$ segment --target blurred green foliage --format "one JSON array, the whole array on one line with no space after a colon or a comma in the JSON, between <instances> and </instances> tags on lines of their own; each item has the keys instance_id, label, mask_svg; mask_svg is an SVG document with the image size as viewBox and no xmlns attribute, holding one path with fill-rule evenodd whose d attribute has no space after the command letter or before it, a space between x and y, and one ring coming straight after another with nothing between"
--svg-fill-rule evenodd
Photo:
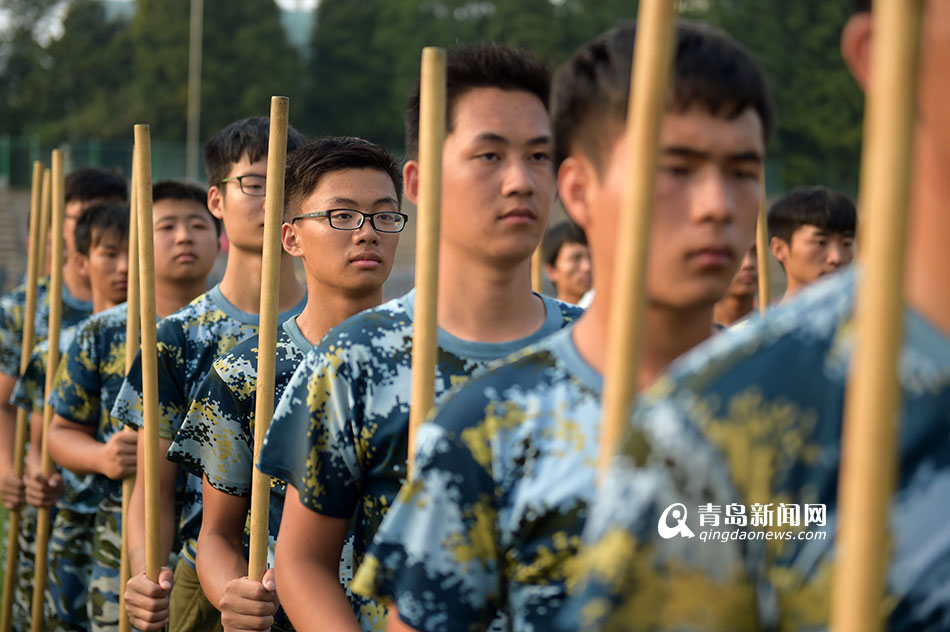
<instances>
[{"instance_id":1,"label":"blurred green foliage","mask_svg":"<svg viewBox=\"0 0 950 632\"><path fill-rule=\"evenodd\" d=\"M524 46L552 64L560 63L578 46L620 21L634 18L637 4L628 0L321 0L317 12L309 50L305 56L289 44L274 0L204 0L201 131L204 138L234 119L267 112L271 94L291 96L291 123L307 134L355 134L383 143L398 152L402 147L402 110L408 90L417 75L421 47L491 39ZM150 122L154 139L184 139L186 126L189 0L138 0L133 20L110 19L100 1L67 0L62 36L41 45L35 37L57 4L56 0L4 0L11 18L0 38L0 134L35 135L44 143L86 139L126 139L135 122ZM770 189L781 190L800 184L822 183L855 192L861 132L862 98L841 59L837 42L850 5L846 0L680 0L684 15L718 24L746 46L763 65L771 84L778 123L770 148Z\"/></svg>"}]
</instances>

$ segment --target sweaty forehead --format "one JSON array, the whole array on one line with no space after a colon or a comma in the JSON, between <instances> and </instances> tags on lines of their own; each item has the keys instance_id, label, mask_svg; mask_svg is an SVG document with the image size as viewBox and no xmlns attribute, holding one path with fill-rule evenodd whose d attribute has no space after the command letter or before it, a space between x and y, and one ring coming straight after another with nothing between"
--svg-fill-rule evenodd
<instances>
[{"instance_id":1,"label":"sweaty forehead","mask_svg":"<svg viewBox=\"0 0 950 632\"><path fill-rule=\"evenodd\" d=\"M473 88L458 96L454 102L448 135L464 142L472 142L488 134L502 137L513 142L526 140L551 135L550 117L541 100L529 92L518 90L505 90L493 88Z\"/></svg>"}]
</instances>

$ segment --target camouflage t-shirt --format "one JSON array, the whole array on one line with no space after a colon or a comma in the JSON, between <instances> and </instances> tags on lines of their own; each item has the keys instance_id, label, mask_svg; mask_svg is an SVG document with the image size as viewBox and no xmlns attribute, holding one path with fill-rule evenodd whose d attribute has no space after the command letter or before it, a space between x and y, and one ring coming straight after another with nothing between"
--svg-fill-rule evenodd
<instances>
[{"instance_id":1,"label":"camouflage t-shirt","mask_svg":"<svg viewBox=\"0 0 950 632\"><path fill-rule=\"evenodd\" d=\"M49 347L49 341L45 340L36 345L29 364L23 376L18 379L11 400L13 404L30 412L43 413L44 405L45 377ZM102 499L102 489L97 485L93 474L76 474L65 468L57 468L63 478L63 491L57 505L78 513L95 514ZM82 323L61 329L60 337L60 349L68 349ZM65 358L61 356L59 367L63 366Z\"/></svg>"},{"instance_id":2,"label":"camouflage t-shirt","mask_svg":"<svg viewBox=\"0 0 950 632\"><path fill-rule=\"evenodd\" d=\"M289 383L278 405L261 454L259 469L296 487L303 505L323 515L351 520L354 565L358 566L388 508L393 502L406 476L414 291L381 306L358 314L332 330L307 356ZM439 329L435 384L436 398L493 362L552 334L579 317L581 309L545 297L546 320L539 330L526 338L504 343L483 343L461 340ZM351 603L364 631L385 628L385 609L380 604L352 595Z\"/></svg>"},{"instance_id":3,"label":"camouflage t-shirt","mask_svg":"<svg viewBox=\"0 0 950 632\"><path fill-rule=\"evenodd\" d=\"M15 377L19 376L21 347L26 303L26 286L22 285L0 298L0 372ZM49 277L44 277L38 280L37 289L37 300L34 343L40 343L48 337L49 303ZM67 327L75 324L92 314L92 302L80 301L72 296L64 284L62 295L63 310L62 315L62 327Z\"/></svg>"},{"instance_id":4,"label":"camouflage t-shirt","mask_svg":"<svg viewBox=\"0 0 950 632\"><path fill-rule=\"evenodd\" d=\"M79 325L74 338L64 354L54 380L54 387L49 399L55 413L71 422L95 428L95 440L105 443L123 426L109 413L125 376L126 331L127 305L124 303L92 316ZM95 475L95 481L104 498L108 498L113 504L121 502L121 480L114 480L102 475Z\"/></svg>"},{"instance_id":5,"label":"camouflage t-shirt","mask_svg":"<svg viewBox=\"0 0 950 632\"><path fill-rule=\"evenodd\" d=\"M159 434L162 438L172 440L178 431L203 379L209 372L215 359L258 331L259 315L242 312L232 305L221 293L218 285L162 321L157 330L158 409ZM181 556L193 567L195 563L196 542L201 522L201 479L187 473L180 500L182 504L178 536L182 542ZM139 353L113 405L112 415L123 423L138 428L142 426L141 357ZM294 308L278 316L280 322L299 313L305 303L305 299Z\"/></svg>"},{"instance_id":6,"label":"camouflage t-shirt","mask_svg":"<svg viewBox=\"0 0 950 632\"><path fill-rule=\"evenodd\" d=\"M725 454L751 524L758 514L758 532L783 534L765 541L762 577L775 598L760 605L787 630L827 630L834 558L844 392L854 344L854 272L845 272L806 289L798 297L738 331L714 338L676 362L645 416L652 423L682 423L696 427ZM904 312L904 338L899 360L901 396L897 450L897 479L890 510L890 551L884 609L890 630L947 630L950 624L950 540L941 534L950 520L950 449L947 445L947 429L950 422L950 340L910 309ZM590 532L592 555L613 560L616 568L631 564L637 551L615 545L637 533L635 512L623 511L630 501L619 483L627 473L617 466L609 479L616 481L596 500L594 513L604 518ZM593 630L607 617L619 623L641 598L633 585L601 572L592 574L585 591L577 598L576 611L600 614L589 618ZM693 547L697 553L723 546L717 540ZM696 606L711 595L698 591L686 605ZM693 519L689 525L702 537L704 528ZM718 507L716 514L726 520L729 507ZM620 624L608 629L634 629ZM574 621L565 629L578 629Z\"/></svg>"}]
</instances>

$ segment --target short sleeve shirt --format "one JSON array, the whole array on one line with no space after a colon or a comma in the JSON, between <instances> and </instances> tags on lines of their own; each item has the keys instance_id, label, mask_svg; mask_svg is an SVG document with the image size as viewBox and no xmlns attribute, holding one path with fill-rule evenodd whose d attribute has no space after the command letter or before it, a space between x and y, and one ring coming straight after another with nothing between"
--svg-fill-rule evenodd
<instances>
[{"instance_id":1,"label":"short sleeve shirt","mask_svg":"<svg viewBox=\"0 0 950 632\"><path fill-rule=\"evenodd\" d=\"M391 506L406 476L414 291L402 297L352 317L330 332L308 355L291 380L278 405L261 454L259 469L294 485L304 506L324 515L351 520L354 564L358 567L386 511ZM439 330L435 382L436 402L449 389L468 380L489 364L548 336L577 319L581 309L544 297L546 319L540 330L523 339L502 343L480 343L462 340ZM351 602L364 630L383 629L386 613L380 605L354 595Z\"/></svg>"},{"instance_id":2,"label":"short sleeve shirt","mask_svg":"<svg viewBox=\"0 0 950 632\"><path fill-rule=\"evenodd\" d=\"M222 294L218 285L161 321L157 330L158 402L159 436L171 440L179 429L203 379L211 369L215 359L233 348L244 339L257 334L260 315L242 312L232 305ZM189 473L185 478L178 535L183 543L182 557L194 567L196 546L201 520L201 480ZM141 358L139 354L122 386L112 408L112 415L123 423L138 428L142 426ZM294 308L278 316L280 322L299 313L305 303L304 299Z\"/></svg>"},{"instance_id":3,"label":"short sleeve shirt","mask_svg":"<svg viewBox=\"0 0 950 632\"><path fill-rule=\"evenodd\" d=\"M833 573L844 392L853 352L855 271L846 272L810 287L793 300L737 332L715 338L683 357L670 370L663 394L653 403L653 419L664 417L699 428L728 460L733 479L750 514L758 506L761 531L787 531L791 537L765 541L762 577L775 599L772 607L784 630L825 630L828 626L831 579ZM950 491L950 449L947 445L947 428L950 421L950 340L909 308L904 313L904 332L898 367L901 392L897 454L898 475L890 509L892 548L887 569L885 606L890 630L944 630L950 622L950 540L936 534L950 519L950 506L944 501ZM577 611L597 612L618 621L637 602L637 593L624 584L595 576L577 602ZM606 518L589 535L601 557L618 552L610 543L636 532L617 510L629 502L617 486L598 497L595 511ZM629 554L619 558L622 564L632 559Z\"/></svg>"},{"instance_id":4,"label":"short sleeve shirt","mask_svg":"<svg viewBox=\"0 0 950 632\"><path fill-rule=\"evenodd\" d=\"M15 377L19 376L21 347L26 307L26 286L22 285L0 298L0 372ZM41 342L48 337L49 303L49 277L44 277L38 280L37 289L37 303L35 317L35 343ZM72 296L64 284L62 295L63 306L62 319L62 327L72 326L92 314L92 302L81 301Z\"/></svg>"},{"instance_id":5,"label":"short sleeve shirt","mask_svg":"<svg viewBox=\"0 0 950 632\"><path fill-rule=\"evenodd\" d=\"M95 428L95 440L104 443L123 427L111 414L111 409L125 376L127 305L124 303L94 315L82 322L78 327L75 336L64 354L54 380L54 387L49 399L55 413L73 423ZM121 502L121 481L96 474L95 480L103 495L113 504Z\"/></svg>"}]
</instances>

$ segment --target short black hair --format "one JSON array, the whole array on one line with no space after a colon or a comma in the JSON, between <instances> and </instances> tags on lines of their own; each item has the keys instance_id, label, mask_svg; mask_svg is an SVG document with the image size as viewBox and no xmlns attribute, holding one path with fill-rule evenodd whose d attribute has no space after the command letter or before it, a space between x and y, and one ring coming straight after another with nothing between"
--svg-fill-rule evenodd
<instances>
[{"instance_id":1,"label":"short black hair","mask_svg":"<svg viewBox=\"0 0 950 632\"><path fill-rule=\"evenodd\" d=\"M590 159L598 170L602 168L605 155L618 134L616 128L626 121L636 27L635 23L626 23L611 30L579 49L557 72L552 89L551 105L554 134L554 155L557 166L573 151L580 150ZM751 106L762 122L765 139L770 135L773 122L772 107L763 70L747 51L724 33L706 24L678 21L676 26L674 60L668 109L681 112L695 105L702 106L716 117L735 118Z\"/></svg>"},{"instance_id":2,"label":"short black hair","mask_svg":"<svg viewBox=\"0 0 950 632\"><path fill-rule=\"evenodd\" d=\"M153 184L153 204L162 200L193 201L201 205L206 211L213 222L218 236L221 232L221 221L210 212L207 205L207 190L199 186L189 183L172 180L163 180Z\"/></svg>"},{"instance_id":3,"label":"short black hair","mask_svg":"<svg viewBox=\"0 0 950 632\"><path fill-rule=\"evenodd\" d=\"M127 205L114 203L97 203L87 208L81 215L77 221L74 234L76 251L81 254L89 256L91 249L97 245L104 236L111 234L122 240L127 240L129 235L129 209Z\"/></svg>"},{"instance_id":4,"label":"short black hair","mask_svg":"<svg viewBox=\"0 0 950 632\"><path fill-rule=\"evenodd\" d=\"M316 139L306 144L289 154L286 162L284 218L289 219L307 197L313 193L323 176L331 172L349 168L360 169L376 169L386 174L392 180L396 193L397 202L401 207L403 179L399 163L386 149L372 142L356 137L329 136Z\"/></svg>"},{"instance_id":5,"label":"short black hair","mask_svg":"<svg viewBox=\"0 0 950 632\"><path fill-rule=\"evenodd\" d=\"M524 91L537 97L547 109L550 89L550 70L526 50L502 44L481 42L458 47L448 51L446 57L446 135L452 132L454 120L454 109L458 99L468 91L479 88L496 88L507 91ZM418 78L408 97L405 114L405 145L407 156L413 160L418 154L420 101L420 84Z\"/></svg>"},{"instance_id":6,"label":"short black hair","mask_svg":"<svg viewBox=\"0 0 950 632\"><path fill-rule=\"evenodd\" d=\"M853 5L853 9L855 13L863 12L867 12L871 11L872 7L872 0L854 0Z\"/></svg>"},{"instance_id":7,"label":"short black hair","mask_svg":"<svg viewBox=\"0 0 950 632\"><path fill-rule=\"evenodd\" d=\"M823 186L796 187L771 205L767 215L767 222L769 237L777 237L790 244L793 233L803 225L812 225L828 232L854 236L857 219L855 205L846 195Z\"/></svg>"},{"instance_id":8,"label":"short black hair","mask_svg":"<svg viewBox=\"0 0 950 632\"><path fill-rule=\"evenodd\" d=\"M570 220L566 220L555 225L548 230L543 239L543 261L550 266L554 266L562 246L566 243L575 243L587 246L587 241L586 234L577 224Z\"/></svg>"},{"instance_id":9,"label":"short black hair","mask_svg":"<svg viewBox=\"0 0 950 632\"><path fill-rule=\"evenodd\" d=\"M83 202L96 200L124 202L128 200L128 188L125 180L117 170L111 169L101 169L88 167L74 170L65 177L65 202L79 201Z\"/></svg>"},{"instance_id":10,"label":"short black hair","mask_svg":"<svg viewBox=\"0 0 950 632\"><path fill-rule=\"evenodd\" d=\"M233 163L238 163L245 154L252 164L267 155L270 123L268 117L257 116L242 119L229 124L207 141L204 147L204 164L210 186L218 186L227 175ZM291 152L306 142L305 137L292 126L288 126L287 145L287 153Z\"/></svg>"}]
</instances>

